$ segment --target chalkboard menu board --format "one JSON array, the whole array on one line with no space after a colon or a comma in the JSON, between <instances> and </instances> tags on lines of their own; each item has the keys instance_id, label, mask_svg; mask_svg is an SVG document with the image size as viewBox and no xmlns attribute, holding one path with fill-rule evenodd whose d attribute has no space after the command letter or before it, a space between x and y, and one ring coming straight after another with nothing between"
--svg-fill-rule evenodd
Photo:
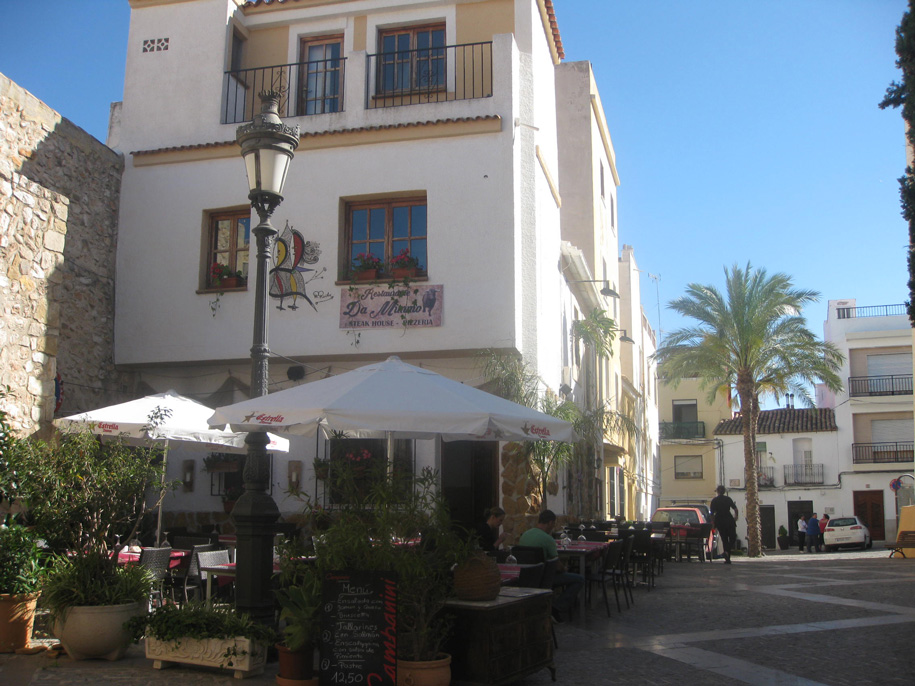
<instances>
[{"instance_id":1,"label":"chalkboard menu board","mask_svg":"<svg viewBox=\"0 0 915 686\"><path fill-rule=\"evenodd\" d=\"M338 686L342 684L364 684L368 686L396 686L396 620L397 590L396 575L391 573L342 571L325 573L323 586L320 657L320 686Z\"/></svg>"}]
</instances>

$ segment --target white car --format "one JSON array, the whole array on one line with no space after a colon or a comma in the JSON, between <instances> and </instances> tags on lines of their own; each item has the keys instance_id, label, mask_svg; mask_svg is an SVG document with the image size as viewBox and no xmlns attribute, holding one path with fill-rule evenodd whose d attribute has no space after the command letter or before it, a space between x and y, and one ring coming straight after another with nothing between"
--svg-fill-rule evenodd
<instances>
[{"instance_id":1,"label":"white car","mask_svg":"<svg viewBox=\"0 0 915 686\"><path fill-rule=\"evenodd\" d=\"M824 532L824 544L827 551L835 550L840 547L859 547L863 550L872 547L872 540L869 530L862 520L856 516L831 518Z\"/></svg>"}]
</instances>

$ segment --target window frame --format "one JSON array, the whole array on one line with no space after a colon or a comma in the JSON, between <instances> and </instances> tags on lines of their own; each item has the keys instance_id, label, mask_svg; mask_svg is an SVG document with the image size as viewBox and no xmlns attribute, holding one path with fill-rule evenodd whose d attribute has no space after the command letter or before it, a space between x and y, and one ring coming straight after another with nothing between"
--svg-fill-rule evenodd
<instances>
[{"instance_id":1,"label":"window frame","mask_svg":"<svg viewBox=\"0 0 915 686\"><path fill-rule=\"evenodd\" d=\"M446 25L443 21L433 23L382 29L378 33L378 39L376 75L376 95L385 96L446 91L447 85L447 38ZM418 66L421 62L432 66L433 62L441 65L440 78L432 85L422 85L417 83L422 71ZM410 35L410 47L405 50L396 48L391 51L384 51L384 40L388 37L402 35ZM394 70L394 85L387 89L384 69L388 64L391 56L395 56L393 60ZM397 76L402 65L407 65L409 70L409 84L405 87ZM429 47L418 48L418 38L419 33L430 33ZM442 45L438 46L434 45L433 33L441 31ZM401 55L407 55L409 59L402 59Z\"/></svg>"},{"instance_id":2,"label":"window frame","mask_svg":"<svg viewBox=\"0 0 915 686\"><path fill-rule=\"evenodd\" d=\"M343 101L345 72L344 39L343 34L330 34L321 36L309 37L301 37L299 47L299 85L296 106L299 116L311 116L319 114L335 113L344 111ZM307 95L307 85L309 77L315 74L320 75L326 92L326 85L332 73L336 78L336 92L332 95L324 95L309 99ZM307 53L310 47L325 46L325 54L328 45L337 45L339 49L339 57L326 57L322 60L310 60ZM309 71L309 65L322 63L324 68L313 72ZM325 109L324 104L330 100L336 101L336 109ZM314 103L317 111L311 112L307 111L309 103ZM336 66L330 67L329 62L335 62Z\"/></svg>"},{"instance_id":3,"label":"window frame","mask_svg":"<svg viewBox=\"0 0 915 686\"><path fill-rule=\"evenodd\" d=\"M384 263L382 270L383 275L391 276L388 269L392 257L396 256L400 251L394 248L395 243L405 241L411 246L416 241L423 241L425 249L416 273L417 278L428 278L429 208L426 195L409 195L411 196L379 198L344 202L344 233L343 248L341 252L340 279L344 280L350 275L353 259L357 253L354 249L353 226L353 215L355 211L366 210L370 216L372 210L384 209L385 215L384 239L371 239L368 232L365 239L357 242L368 245L383 243L381 259ZM412 212L410 212L409 232L407 238L394 236L394 220L395 208L410 207L424 206L426 220L423 234L413 234ZM410 256L417 256L411 248Z\"/></svg>"},{"instance_id":4,"label":"window frame","mask_svg":"<svg viewBox=\"0 0 915 686\"><path fill-rule=\"evenodd\" d=\"M674 476L675 480L700 480L704 479L704 471L703 456L700 454L696 455L674 455ZM696 471L687 472L678 470L678 463L681 458L688 458L691 460L698 460L700 471L699 469L698 476L684 476L687 474L696 474Z\"/></svg>"},{"instance_id":5,"label":"window frame","mask_svg":"<svg viewBox=\"0 0 915 686\"><path fill-rule=\"evenodd\" d=\"M251 208L241 209L212 210L206 213L205 260L201 291L242 291L247 290L251 256ZM228 264L233 271L241 271L243 275L243 283L235 287L226 288L224 284L216 285L213 281L211 270L213 263ZM218 248L216 235L218 222L229 220L231 224L229 231L229 245L225 248ZM247 237L243 247L238 246L238 229L240 221L247 221L246 231ZM228 255L225 262L219 262L219 255ZM239 263L239 256L243 253L246 258L243 262Z\"/></svg>"}]
</instances>

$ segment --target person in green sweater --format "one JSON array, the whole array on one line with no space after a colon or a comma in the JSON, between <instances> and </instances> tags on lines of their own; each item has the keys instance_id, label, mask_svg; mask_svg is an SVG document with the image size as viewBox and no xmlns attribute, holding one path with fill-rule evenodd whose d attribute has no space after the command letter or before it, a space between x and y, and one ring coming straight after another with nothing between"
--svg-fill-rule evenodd
<instances>
[{"instance_id":1,"label":"person in green sweater","mask_svg":"<svg viewBox=\"0 0 915 686\"><path fill-rule=\"evenodd\" d=\"M553 606L553 616L558 621L562 621L562 613L568 613L576 603L578 595L586 581L582 575L566 571L562 561L557 561L557 572L553 582L554 587L563 587L558 598L554 597ZM537 547L543 548L545 560L558 560L557 546L552 534L556 521L556 515L550 510L544 510L539 515L537 525L522 534L519 540L519 545Z\"/></svg>"}]
</instances>

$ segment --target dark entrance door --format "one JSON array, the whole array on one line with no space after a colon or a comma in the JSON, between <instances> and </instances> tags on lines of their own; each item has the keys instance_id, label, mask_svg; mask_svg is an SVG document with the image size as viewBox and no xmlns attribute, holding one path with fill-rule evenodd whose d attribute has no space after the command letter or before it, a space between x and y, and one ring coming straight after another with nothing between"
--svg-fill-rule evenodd
<instances>
[{"instance_id":1,"label":"dark entrance door","mask_svg":"<svg viewBox=\"0 0 915 686\"><path fill-rule=\"evenodd\" d=\"M498 499L497 458L498 442L460 441L442 442L442 483L443 493L454 520L469 530L473 530L481 522L486 509L499 504Z\"/></svg>"},{"instance_id":2,"label":"dark entrance door","mask_svg":"<svg viewBox=\"0 0 915 686\"><path fill-rule=\"evenodd\" d=\"M788 529L792 544L796 544L797 540L797 522L801 515L808 516L813 512L813 501L798 500L800 501L790 501L787 503L788 513Z\"/></svg>"},{"instance_id":3,"label":"dark entrance door","mask_svg":"<svg viewBox=\"0 0 915 686\"><path fill-rule=\"evenodd\" d=\"M869 529L872 540L885 540L884 508L883 491L853 491L854 514L863 520Z\"/></svg>"},{"instance_id":4,"label":"dark entrance door","mask_svg":"<svg viewBox=\"0 0 915 686\"><path fill-rule=\"evenodd\" d=\"M775 509L775 505L760 505L760 515L762 539L762 544L763 548L771 549L776 547Z\"/></svg>"}]
</instances>

